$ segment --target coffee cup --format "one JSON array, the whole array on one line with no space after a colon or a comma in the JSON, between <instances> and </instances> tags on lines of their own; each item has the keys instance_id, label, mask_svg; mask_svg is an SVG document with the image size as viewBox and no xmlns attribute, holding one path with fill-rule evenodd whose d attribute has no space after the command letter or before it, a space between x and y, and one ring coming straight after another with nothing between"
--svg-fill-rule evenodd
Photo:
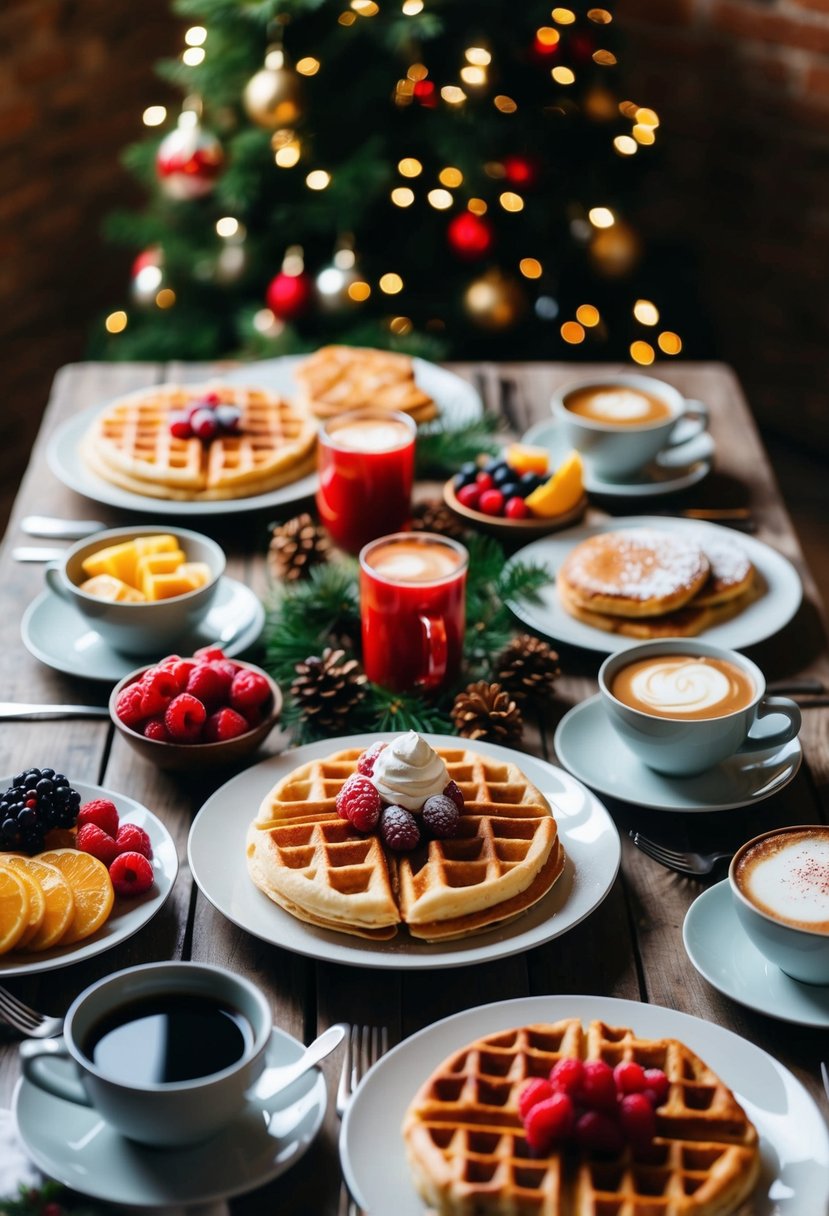
<instances>
[{"instance_id":1,"label":"coffee cup","mask_svg":"<svg viewBox=\"0 0 829 1216\"><path fill-rule=\"evenodd\" d=\"M738 920L749 938L762 954L789 976L802 982L819 985L829 985L829 827L806 825L779 828L764 833L745 843L736 853L729 868L729 882Z\"/></svg>"},{"instance_id":2,"label":"coffee cup","mask_svg":"<svg viewBox=\"0 0 829 1216\"><path fill-rule=\"evenodd\" d=\"M764 676L758 667L739 652L717 647L700 640L666 639L629 648L607 657L599 671L600 697L613 727L630 750L648 767L671 776L687 776L700 773L733 756L778 747L797 736L801 721L800 709L791 699L766 694ZM754 730L759 720L778 715L785 720L776 730Z\"/></svg>"},{"instance_id":3,"label":"coffee cup","mask_svg":"<svg viewBox=\"0 0 829 1216\"><path fill-rule=\"evenodd\" d=\"M208 537L185 529L145 526L108 529L75 544L59 562L46 568L45 575L49 588L76 609L109 646L122 653L142 657L155 657L174 647L197 627L209 610L225 568L225 556L220 546ZM155 536L162 532L171 533L189 562L205 564L209 570L209 579L198 588L169 598L140 602L114 601L88 593L80 586L88 579L82 563L98 551L137 539Z\"/></svg>"},{"instance_id":4,"label":"coffee cup","mask_svg":"<svg viewBox=\"0 0 829 1216\"><path fill-rule=\"evenodd\" d=\"M579 450L589 470L597 476L612 480L633 476L644 468L663 450L688 443L708 427L708 411L702 402L685 399L673 386L649 376L631 373L595 375L588 380L567 383L555 393L551 401L551 408L570 446Z\"/></svg>"},{"instance_id":5,"label":"coffee cup","mask_svg":"<svg viewBox=\"0 0 829 1216\"><path fill-rule=\"evenodd\" d=\"M222 968L189 962L161 962L134 967L109 975L80 993L68 1011L61 1038L24 1041L19 1048L24 1076L31 1083L64 1100L95 1109L119 1134L144 1144L173 1147L198 1142L218 1132L243 1110L249 1092L263 1071L272 1027L270 1008L264 994L249 981Z\"/></svg>"}]
</instances>

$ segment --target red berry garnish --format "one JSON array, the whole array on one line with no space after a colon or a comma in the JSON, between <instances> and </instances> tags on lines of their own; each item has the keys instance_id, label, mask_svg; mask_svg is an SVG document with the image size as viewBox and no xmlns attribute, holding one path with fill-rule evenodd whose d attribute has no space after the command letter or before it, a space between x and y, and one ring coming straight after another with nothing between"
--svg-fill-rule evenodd
<instances>
[{"instance_id":1,"label":"red berry garnish","mask_svg":"<svg viewBox=\"0 0 829 1216\"><path fill-rule=\"evenodd\" d=\"M566 1139L572 1131L575 1115L573 1103L569 1095L555 1091L551 1096L538 1102L531 1107L524 1121L524 1126L527 1143L534 1152L545 1152L555 1143Z\"/></svg>"},{"instance_id":2,"label":"red berry garnish","mask_svg":"<svg viewBox=\"0 0 829 1216\"><path fill-rule=\"evenodd\" d=\"M115 839L107 832L92 822L87 822L80 826L77 832L75 843L77 849L90 854L100 860L104 865L109 866L119 852Z\"/></svg>"},{"instance_id":3,"label":"red berry garnish","mask_svg":"<svg viewBox=\"0 0 829 1216\"><path fill-rule=\"evenodd\" d=\"M584 1066L579 1059L563 1058L557 1061L550 1072L550 1083L553 1088L573 1095L580 1089L584 1076Z\"/></svg>"},{"instance_id":4,"label":"red berry garnish","mask_svg":"<svg viewBox=\"0 0 829 1216\"><path fill-rule=\"evenodd\" d=\"M208 391L201 399L201 404L209 408L215 408L221 404L221 397L219 393L215 391Z\"/></svg>"},{"instance_id":5,"label":"red berry garnish","mask_svg":"<svg viewBox=\"0 0 829 1216\"><path fill-rule=\"evenodd\" d=\"M228 689L228 682L224 674L216 671L212 662L195 665L189 674L186 687L186 692L199 700L207 707L213 708L218 706L225 700Z\"/></svg>"},{"instance_id":6,"label":"red berry garnish","mask_svg":"<svg viewBox=\"0 0 829 1216\"><path fill-rule=\"evenodd\" d=\"M374 765L377 757L381 751L385 749L386 743L382 741L378 741L373 744L360 755L357 762L357 770L360 774L370 777L373 773Z\"/></svg>"},{"instance_id":7,"label":"red berry garnish","mask_svg":"<svg viewBox=\"0 0 829 1216\"><path fill-rule=\"evenodd\" d=\"M458 807L454 799L443 794L431 796L424 802L421 813L422 820L431 835L438 839L446 839L454 837L457 832L460 814Z\"/></svg>"},{"instance_id":8,"label":"red berry garnish","mask_svg":"<svg viewBox=\"0 0 829 1216\"><path fill-rule=\"evenodd\" d=\"M142 730L142 734L147 738L162 742L169 742L171 738L165 724L163 715L158 715L147 720L144 724Z\"/></svg>"},{"instance_id":9,"label":"red berry garnish","mask_svg":"<svg viewBox=\"0 0 829 1216\"><path fill-rule=\"evenodd\" d=\"M244 712L250 709L258 709L266 703L271 694L270 686L265 676L258 672L242 669L234 675L230 690L230 705L239 712Z\"/></svg>"},{"instance_id":10,"label":"red berry garnish","mask_svg":"<svg viewBox=\"0 0 829 1216\"><path fill-rule=\"evenodd\" d=\"M415 816L403 807L396 805L391 805L383 808L380 819L380 835L388 848L397 852L409 851L415 848L420 840L420 831Z\"/></svg>"},{"instance_id":11,"label":"red berry garnish","mask_svg":"<svg viewBox=\"0 0 829 1216\"><path fill-rule=\"evenodd\" d=\"M654 1095L656 1100L656 1105L661 1105L667 1098L670 1086L668 1078L662 1069L656 1068L644 1070L644 1076L646 1089Z\"/></svg>"},{"instance_id":12,"label":"red berry garnish","mask_svg":"<svg viewBox=\"0 0 829 1216\"><path fill-rule=\"evenodd\" d=\"M215 415L212 409L202 407L194 411L190 419L190 426L194 435L198 438L205 441L213 439L218 432L219 426Z\"/></svg>"},{"instance_id":13,"label":"red berry garnish","mask_svg":"<svg viewBox=\"0 0 829 1216\"><path fill-rule=\"evenodd\" d=\"M143 709L143 689L139 683L134 683L123 689L119 694L116 700L115 707L116 716L127 726L134 727L144 719L145 715Z\"/></svg>"},{"instance_id":14,"label":"red berry garnish","mask_svg":"<svg viewBox=\"0 0 829 1216\"><path fill-rule=\"evenodd\" d=\"M456 499L463 505L469 509L474 510L479 508L480 491L479 487L474 483L464 486L456 492Z\"/></svg>"},{"instance_id":15,"label":"red berry garnish","mask_svg":"<svg viewBox=\"0 0 829 1216\"><path fill-rule=\"evenodd\" d=\"M527 518L530 514L530 510L524 500L517 496L513 496L506 501L504 508L504 515L508 518L517 520Z\"/></svg>"},{"instance_id":16,"label":"red berry garnish","mask_svg":"<svg viewBox=\"0 0 829 1216\"><path fill-rule=\"evenodd\" d=\"M95 825L114 838L119 828L119 815L114 803L108 799L93 799L83 804L78 811L77 824L79 828L88 823Z\"/></svg>"},{"instance_id":17,"label":"red berry garnish","mask_svg":"<svg viewBox=\"0 0 829 1216\"><path fill-rule=\"evenodd\" d=\"M617 1064L613 1071L614 1080L619 1094L641 1093L647 1085L644 1069L634 1061L625 1061Z\"/></svg>"},{"instance_id":18,"label":"red berry garnish","mask_svg":"<svg viewBox=\"0 0 829 1216\"><path fill-rule=\"evenodd\" d=\"M181 692L185 691L190 672L194 669L196 665L194 661L190 659L184 659L178 656L171 656L158 665L163 667L171 673L175 681L177 691Z\"/></svg>"},{"instance_id":19,"label":"red berry garnish","mask_svg":"<svg viewBox=\"0 0 829 1216\"><path fill-rule=\"evenodd\" d=\"M518 1099L518 1108L521 1119L525 1120L531 1107L539 1102L552 1096L553 1090L549 1082L542 1078L534 1078L527 1081L520 1091Z\"/></svg>"},{"instance_id":20,"label":"red berry garnish","mask_svg":"<svg viewBox=\"0 0 829 1216\"><path fill-rule=\"evenodd\" d=\"M126 852L117 856L109 866L109 873L116 895L130 897L142 894L152 886L154 879L152 866L148 859L138 852Z\"/></svg>"},{"instance_id":21,"label":"red berry garnish","mask_svg":"<svg viewBox=\"0 0 829 1216\"><path fill-rule=\"evenodd\" d=\"M367 832L373 831L379 821L382 805L379 793L369 778L355 773L344 783L336 797L335 803L338 814L341 818L349 820L358 831Z\"/></svg>"},{"instance_id":22,"label":"red berry garnish","mask_svg":"<svg viewBox=\"0 0 829 1216\"><path fill-rule=\"evenodd\" d=\"M617 1092L613 1071L607 1063L601 1060L586 1061L583 1066L583 1077L578 1093L578 1098L584 1106L596 1110L613 1110L616 1104Z\"/></svg>"},{"instance_id":23,"label":"red berry garnish","mask_svg":"<svg viewBox=\"0 0 829 1216\"><path fill-rule=\"evenodd\" d=\"M217 660L225 660L226 656L221 648L213 644L198 649L194 652L193 659L197 662L202 663Z\"/></svg>"},{"instance_id":24,"label":"red berry garnish","mask_svg":"<svg viewBox=\"0 0 829 1216\"><path fill-rule=\"evenodd\" d=\"M125 823L120 826L115 839L116 853L120 854L126 852L136 852L149 859L152 855L152 847L150 839L145 830L133 823Z\"/></svg>"},{"instance_id":25,"label":"red berry garnish","mask_svg":"<svg viewBox=\"0 0 829 1216\"><path fill-rule=\"evenodd\" d=\"M491 474L487 471L481 470L476 474L475 483L477 486L480 493L492 488L494 485L494 481Z\"/></svg>"},{"instance_id":26,"label":"red berry garnish","mask_svg":"<svg viewBox=\"0 0 829 1216\"><path fill-rule=\"evenodd\" d=\"M143 693L142 702L143 717L155 716L163 713L173 698L178 692L177 680L172 670L157 666L149 669L145 672L140 681Z\"/></svg>"},{"instance_id":27,"label":"red berry garnish","mask_svg":"<svg viewBox=\"0 0 829 1216\"><path fill-rule=\"evenodd\" d=\"M200 736L207 714L204 704L192 695L185 692L178 695L171 701L165 713L164 721L173 742L195 742Z\"/></svg>"},{"instance_id":28,"label":"red berry garnish","mask_svg":"<svg viewBox=\"0 0 829 1216\"><path fill-rule=\"evenodd\" d=\"M586 1150L603 1154L617 1154L624 1146L625 1139L620 1124L610 1114L597 1110L588 1110L576 1119L573 1135L576 1143Z\"/></svg>"},{"instance_id":29,"label":"red berry garnish","mask_svg":"<svg viewBox=\"0 0 829 1216\"><path fill-rule=\"evenodd\" d=\"M464 795L458 784L454 780L450 780L443 790L443 795L453 800L458 808L459 812L463 811L465 804Z\"/></svg>"},{"instance_id":30,"label":"red berry garnish","mask_svg":"<svg viewBox=\"0 0 829 1216\"><path fill-rule=\"evenodd\" d=\"M205 723L202 737L204 742L225 741L231 739L248 732L250 726L246 718L230 707L223 707L208 717Z\"/></svg>"},{"instance_id":31,"label":"red berry garnish","mask_svg":"<svg viewBox=\"0 0 829 1216\"><path fill-rule=\"evenodd\" d=\"M176 438L183 439L191 438L193 434L190 421L190 417L187 412L179 411L174 411L169 416L169 430L172 436Z\"/></svg>"},{"instance_id":32,"label":"red berry garnish","mask_svg":"<svg viewBox=\"0 0 829 1216\"><path fill-rule=\"evenodd\" d=\"M503 515L504 503L504 496L501 491L496 488L485 490L480 496L478 508L484 514L496 517Z\"/></svg>"},{"instance_id":33,"label":"red berry garnish","mask_svg":"<svg viewBox=\"0 0 829 1216\"><path fill-rule=\"evenodd\" d=\"M656 1117L653 1108L643 1092L627 1093L619 1104L619 1116L624 1133L634 1147L646 1146L652 1141L656 1133Z\"/></svg>"}]
</instances>

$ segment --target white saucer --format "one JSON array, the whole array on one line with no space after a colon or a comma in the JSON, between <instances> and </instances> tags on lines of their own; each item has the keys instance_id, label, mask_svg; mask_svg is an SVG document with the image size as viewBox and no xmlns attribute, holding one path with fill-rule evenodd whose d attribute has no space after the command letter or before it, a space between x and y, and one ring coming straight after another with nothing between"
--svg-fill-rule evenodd
<instances>
[{"instance_id":1,"label":"white saucer","mask_svg":"<svg viewBox=\"0 0 829 1216\"><path fill-rule=\"evenodd\" d=\"M608 497L633 498L656 496L674 493L698 483L711 471L715 446L712 436L707 431L686 442L664 450L648 465L632 477L618 480L607 479L585 468L584 477L585 490L590 494ZM553 418L542 420L529 428L522 438L522 442L546 448L550 452L553 465L559 464L573 446L567 441L559 424Z\"/></svg>"},{"instance_id":2,"label":"white saucer","mask_svg":"<svg viewBox=\"0 0 829 1216\"><path fill-rule=\"evenodd\" d=\"M320 1129L327 1103L324 1075L314 1068L260 1109L250 1104L233 1123L208 1140L189 1148L162 1150L142 1146L121 1137L92 1110L52 1096L24 1079L19 1080L13 1097L13 1108L21 1140L39 1169L71 1189L92 1198L116 1204L149 1207L207 1203L251 1191L278 1177L302 1157ZM298 1040L275 1028L267 1054L267 1065L276 1066L296 1061L303 1049Z\"/></svg>"},{"instance_id":3,"label":"white saucer","mask_svg":"<svg viewBox=\"0 0 829 1216\"><path fill-rule=\"evenodd\" d=\"M655 772L642 763L625 745L615 731L601 702L600 694L596 695L569 710L559 723L554 738L555 753L561 764L588 787L617 799L652 809L686 812L722 811L757 803L777 793L792 780L800 767L802 751L798 738L769 750L736 755L701 774L689 777L672 777Z\"/></svg>"},{"instance_id":4,"label":"white saucer","mask_svg":"<svg viewBox=\"0 0 829 1216\"><path fill-rule=\"evenodd\" d=\"M73 607L48 589L41 594L27 607L21 622L21 634L24 645L35 657L48 666L69 675L114 683L148 660L123 654L112 649ZM265 617L264 607L256 596L246 585L224 576L220 581L213 604L198 628L178 642L175 648L177 653L190 654L196 649L214 642L219 643L229 657L237 656L256 643L261 633Z\"/></svg>"},{"instance_id":5,"label":"white saucer","mask_svg":"<svg viewBox=\"0 0 829 1216\"><path fill-rule=\"evenodd\" d=\"M723 994L758 1012L800 1025L829 1028L829 985L820 986L802 983L788 976L758 951L743 930L737 917L728 880L723 880L702 893L689 908L683 926L683 940L689 959L702 976Z\"/></svg>"}]
</instances>

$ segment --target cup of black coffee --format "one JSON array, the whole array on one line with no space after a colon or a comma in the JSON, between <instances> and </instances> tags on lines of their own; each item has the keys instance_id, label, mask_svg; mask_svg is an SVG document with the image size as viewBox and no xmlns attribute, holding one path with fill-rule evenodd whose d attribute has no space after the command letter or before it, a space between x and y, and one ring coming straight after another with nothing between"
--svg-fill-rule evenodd
<instances>
[{"instance_id":1,"label":"cup of black coffee","mask_svg":"<svg viewBox=\"0 0 829 1216\"><path fill-rule=\"evenodd\" d=\"M221 968L189 962L162 962L130 968L102 979L81 993L67 1012L62 1038L24 1041L19 1051L26 1080L65 1100L92 1107L123 1136L144 1144L173 1147L198 1142L218 1132L243 1109L249 1091L263 1071L273 1023L267 999L252 982Z\"/></svg>"}]
</instances>

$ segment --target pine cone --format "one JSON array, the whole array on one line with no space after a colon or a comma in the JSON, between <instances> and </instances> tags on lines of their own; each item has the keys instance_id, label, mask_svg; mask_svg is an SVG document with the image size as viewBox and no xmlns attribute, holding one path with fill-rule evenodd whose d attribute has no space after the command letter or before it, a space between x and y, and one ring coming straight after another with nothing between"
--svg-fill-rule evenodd
<instances>
[{"instance_id":1,"label":"pine cone","mask_svg":"<svg viewBox=\"0 0 829 1216\"><path fill-rule=\"evenodd\" d=\"M306 576L313 566L328 560L331 549L331 541L327 534L312 518L308 513L303 513L279 525L272 525L271 538L268 550L268 566L271 576L275 579L290 582Z\"/></svg>"},{"instance_id":2,"label":"pine cone","mask_svg":"<svg viewBox=\"0 0 829 1216\"><path fill-rule=\"evenodd\" d=\"M458 540L463 540L467 530L459 520L439 498L431 498L414 504L412 508L412 530L432 532Z\"/></svg>"},{"instance_id":3,"label":"pine cone","mask_svg":"<svg viewBox=\"0 0 829 1216\"><path fill-rule=\"evenodd\" d=\"M509 692L521 706L530 701L542 703L549 699L553 694L555 684L560 674L559 655L548 643L532 635L522 633L515 636L496 659L494 667L495 676L505 690Z\"/></svg>"},{"instance_id":4,"label":"pine cone","mask_svg":"<svg viewBox=\"0 0 829 1216\"><path fill-rule=\"evenodd\" d=\"M346 652L325 647L321 656L311 656L295 666L296 675L291 683L290 690L304 719L313 725L320 734L335 735L344 731L349 716L366 695L366 676L360 671L357 659L343 660Z\"/></svg>"},{"instance_id":5,"label":"pine cone","mask_svg":"<svg viewBox=\"0 0 829 1216\"><path fill-rule=\"evenodd\" d=\"M506 745L520 741L523 729L523 721L520 710L507 692L497 683L492 683L482 680L470 685L455 697L451 713L452 718L459 735L472 739L481 739Z\"/></svg>"}]
</instances>

